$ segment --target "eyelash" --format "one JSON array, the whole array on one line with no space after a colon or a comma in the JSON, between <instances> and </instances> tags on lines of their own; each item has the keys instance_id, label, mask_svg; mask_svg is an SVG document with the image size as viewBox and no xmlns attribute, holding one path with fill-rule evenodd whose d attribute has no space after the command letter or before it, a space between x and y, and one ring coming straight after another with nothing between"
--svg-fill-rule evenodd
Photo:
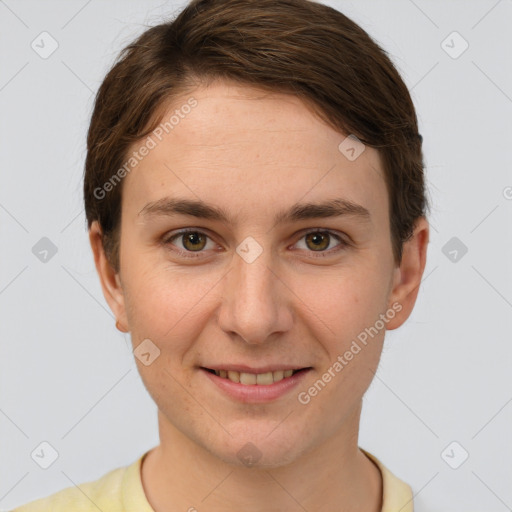
<instances>
[{"instance_id":1,"label":"eyelash","mask_svg":"<svg viewBox=\"0 0 512 512\"><path fill-rule=\"evenodd\" d=\"M315 255L315 251L307 251L314 253L314 258L330 256L348 247L349 243L340 236L331 230L316 228L302 233L301 239L310 234L320 233L321 234L327 234L333 237L341 243L337 247L337 248L326 251L318 251ZM211 240L211 237L206 233L198 229L193 229L187 228L171 234L171 235L163 237L162 242L165 246L174 245L170 242L179 237L191 233L204 235ZM186 258L195 258L200 257L204 251L187 251L179 249L172 249L180 255Z\"/></svg>"}]
</instances>

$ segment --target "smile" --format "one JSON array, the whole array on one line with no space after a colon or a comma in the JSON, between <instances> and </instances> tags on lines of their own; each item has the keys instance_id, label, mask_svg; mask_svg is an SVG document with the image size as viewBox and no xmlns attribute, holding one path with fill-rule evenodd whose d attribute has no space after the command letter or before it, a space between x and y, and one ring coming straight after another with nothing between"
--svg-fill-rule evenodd
<instances>
[{"instance_id":1,"label":"smile","mask_svg":"<svg viewBox=\"0 0 512 512\"><path fill-rule=\"evenodd\" d=\"M241 365L231 365L230 369L215 369L204 367L199 367L200 371L214 387L224 395L239 402L248 403L263 403L272 401L288 394L300 384L309 372L313 371L312 367L278 369L280 366L273 365L256 369Z\"/></svg>"},{"instance_id":2,"label":"smile","mask_svg":"<svg viewBox=\"0 0 512 512\"><path fill-rule=\"evenodd\" d=\"M230 370L215 370L207 369L210 373L214 373L221 378L228 379L233 382L245 385L270 385L290 377L302 369L290 370L292 369L272 371L261 373L253 373L241 372Z\"/></svg>"}]
</instances>

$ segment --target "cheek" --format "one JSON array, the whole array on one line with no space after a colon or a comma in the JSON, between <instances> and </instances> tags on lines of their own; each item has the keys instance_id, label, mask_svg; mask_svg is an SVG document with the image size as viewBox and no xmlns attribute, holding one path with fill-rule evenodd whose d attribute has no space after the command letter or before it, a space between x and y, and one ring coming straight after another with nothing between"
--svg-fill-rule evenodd
<instances>
[{"instance_id":1,"label":"cheek","mask_svg":"<svg viewBox=\"0 0 512 512\"><path fill-rule=\"evenodd\" d=\"M179 351L179 343L186 345L188 339L192 339L201 326L201 320L206 316L213 290L220 277L205 273L199 274L196 268L186 272L182 271L178 272L170 267L148 263L142 256L127 263L125 267L126 275L125 297L130 324L133 328L131 333L138 337L154 339L156 343L174 339L173 348Z\"/></svg>"},{"instance_id":2,"label":"cheek","mask_svg":"<svg viewBox=\"0 0 512 512\"><path fill-rule=\"evenodd\" d=\"M373 378L380 359L386 329L380 321L380 315L386 311L386 285L381 274L369 272L348 273L335 279L325 280L322 293L310 294L303 299L306 306L303 311L313 335L322 346L326 355L319 370L320 390L325 385L325 391L319 392L323 397L316 402L320 405L324 403L339 403L340 408L330 412L338 419L356 406L361 397L367 390ZM317 283L322 285L322 279Z\"/></svg>"},{"instance_id":3,"label":"cheek","mask_svg":"<svg viewBox=\"0 0 512 512\"><path fill-rule=\"evenodd\" d=\"M295 293L301 300L297 302L305 314L309 309L312 322L316 317L315 324L323 325L324 337L335 334L338 342L342 342L357 335L361 330L374 324L386 307L387 279L378 269L366 266L362 268L340 268L336 271L325 272L297 278L296 284L293 288Z\"/></svg>"}]
</instances>

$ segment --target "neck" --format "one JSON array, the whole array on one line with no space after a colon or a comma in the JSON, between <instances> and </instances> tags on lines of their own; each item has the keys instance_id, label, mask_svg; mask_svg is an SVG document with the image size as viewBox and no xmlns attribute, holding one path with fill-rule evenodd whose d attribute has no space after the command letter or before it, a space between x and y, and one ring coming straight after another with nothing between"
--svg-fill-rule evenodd
<instances>
[{"instance_id":1,"label":"neck","mask_svg":"<svg viewBox=\"0 0 512 512\"><path fill-rule=\"evenodd\" d=\"M364 510L368 512L380 512L382 505L382 479L379 469L358 447L358 434L361 405L341 431L286 465L270 468L236 466L223 461L186 436L172 425L159 412L159 420L161 444L149 452L143 461L141 473L143 487L148 501L155 512L193 511L228 512L243 509L247 512L272 511L325 511L348 512Z\"/></svg>"}]
</instances>

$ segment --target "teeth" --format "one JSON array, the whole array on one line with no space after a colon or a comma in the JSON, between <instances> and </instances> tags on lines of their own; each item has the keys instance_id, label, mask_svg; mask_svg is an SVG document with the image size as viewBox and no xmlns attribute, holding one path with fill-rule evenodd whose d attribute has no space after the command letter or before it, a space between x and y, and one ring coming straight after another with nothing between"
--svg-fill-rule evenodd
<instances>
[{"instance_id":1,"label":"teeth","mask_svg":"<svg viewBox=\"0 0 512 512\"><path fill-rule=\"evenodd\" d=\"M272 372L269 372L265 373L256 375L256 384L261 385L268 385L273 383L273 374Z\"/></svg>"},{"instance_id":2,"label":"teeth","mask_svg":"<svg viewBox=\"0 0 512 512\"><path fill-rule=\"evenodd\" d=\"M246 385L252 385L257 383L257 374L243 373L244 372L240 373L240 383Z\"/></svg>"},{"instance_id":3,"label":"teeth","mask_svg":"<svg viewBox=\"0 0 512 512\"><path fill-rule=\"evenodd\" d=\"M252 385L256 384L261 385L269 385L275 382L278 382L284 378L290 377L293 374L294 370L280 370L272 372L268 372L259 374L254 374L242 372L221 370L215 370L215 374L223 378L226 378L234 382L246 385Z\"/></svg>"},{"instance_id":4,"label":"teeth","mask_svg":"<svg viewBox=\"0 0 512 512\"><path fill-rule=\"evenodd\" d=\"M277 370L279 371L272 372L274 382L277 382L283 379L284 375L284 371L282 370Z\"/></svg>"},{"instance_id":5,"label":"teeth","mask_svg":"<svg viewBox=\"0 0 512 512\"><path fill-rule=\"evenodd\" d=\"M235 371L228 371L228 378L232 381L238 383L240 382L240 373Z\"/></svg>"}]
</instances>

